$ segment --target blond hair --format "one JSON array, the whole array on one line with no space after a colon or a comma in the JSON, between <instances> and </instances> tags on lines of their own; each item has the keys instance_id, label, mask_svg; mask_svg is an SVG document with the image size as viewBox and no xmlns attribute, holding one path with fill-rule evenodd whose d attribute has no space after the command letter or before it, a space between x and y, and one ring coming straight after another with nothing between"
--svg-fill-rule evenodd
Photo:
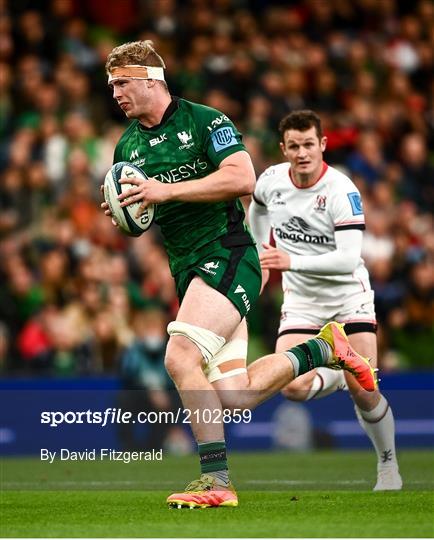
<instances>
[{"instance_id":1,"label":"blond hair","mask_svg":"<svg viewBox=\"0 0 434 540\"><path fill-rule=\"evenodd\" d=\"M122 67L128 65L139 65L166 68L163 58L155 51L152 40L145 40L143 41L129 42L114 48L108 56L105 66L105 68L108 75L114 67Z\"/></svg>"}]
</instances>

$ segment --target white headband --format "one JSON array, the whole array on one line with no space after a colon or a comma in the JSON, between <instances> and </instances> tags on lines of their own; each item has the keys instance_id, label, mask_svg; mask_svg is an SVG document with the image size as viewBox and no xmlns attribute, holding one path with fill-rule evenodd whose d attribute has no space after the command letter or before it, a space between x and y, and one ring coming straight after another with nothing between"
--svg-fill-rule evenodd
<instances>
[{"instance_id":1,"label":"white headband","mask_svg":"<svg viewBox=\"0 0 434 540\"><path fill-rule=\"evenodd\" d=\"M122 78L142 79L144 80L148 79L152 79L164 81L164 69L161 67L148 66L136 65L127 65L120 67L114 67L110 72L108 78L108 82L109 84L115 80Z\"/></svg>"}]
</instances>

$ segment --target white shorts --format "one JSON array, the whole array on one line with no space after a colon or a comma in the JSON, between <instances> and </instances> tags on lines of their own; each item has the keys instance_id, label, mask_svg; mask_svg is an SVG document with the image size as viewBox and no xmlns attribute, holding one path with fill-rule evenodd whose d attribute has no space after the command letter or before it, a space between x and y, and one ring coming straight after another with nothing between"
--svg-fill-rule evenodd
<instances>
[{"instance_id":1,"label":"white shorts","mask_svg":"<svg viewBox=\"0 0 434 540\"><path fill-rule=\"evenodd\" d=\"M289 293L285 294L281 312L281 318L278 332L279 336L292 333L316 334L323 325L334 320L341 323L345 323L345 333L350 334L362 332L375 332L377 327L374 303L374 292L370 290L349 296L341 306L332 306L322 305L319 301Z\"/></svg>"}]
</instances>

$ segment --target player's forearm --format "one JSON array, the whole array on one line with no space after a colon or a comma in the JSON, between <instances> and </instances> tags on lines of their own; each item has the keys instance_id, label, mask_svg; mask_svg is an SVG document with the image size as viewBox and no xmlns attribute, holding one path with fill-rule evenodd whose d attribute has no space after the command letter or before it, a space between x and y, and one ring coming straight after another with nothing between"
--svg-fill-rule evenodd
<instances>
[{"instance_id":1,"label":"player's forearm","mask_svg":"<svg viewBox=\"0 0 434 540\"><path fill-rule=\"evenodd\" d=\"M309 256L291 255L291 271L328 275L329 274L345 274L352 273L356 267L359 259L358 254L344 254L336 250L330 253L314 256Z\"/></svg>"},{"instance_id":2,"label":"player's forearm","mask_svg":"<svg viewBox=\"0 0 434 540\"><path fill-rule=\"evenodd\" d=\"M193 202L215 202L229 200L251 193L251 188L245 177L243 178L238 171L227 171L219 170L204 178L197 180L192 180L171 185L171 193L170 200L174 201Z\"/></svg>"},{"instance_id":3,"label":"player's forearm","mask_svg":"<svg viewBox=\"0 0 434 540\"><path fill-rule=\"evenodd\" d=\"M362 241L362 232L358 230L349 230L336 233L336 241L337 249L328 253L317 255L306 255L306 256L290 254L291 264L291 271L319 274L345 274L352 273L356 268L360 260Z\"/></svg>"},{"instance_id":4,"label":"player's forearm","mask_svg":"<svg viewBox=\"0 0 434 540\"><path fill-rule=\"evenodd\" d=\"M215 202L233 199L253 192L255 184L255 173L248 154L244 152L245 156L239 156L232 161L231 156L222 162L221 168L209 175L203 178L184 182L175 183L170 185L170 200L174 201L193 202Z\"/></svg>"}]
</instances>

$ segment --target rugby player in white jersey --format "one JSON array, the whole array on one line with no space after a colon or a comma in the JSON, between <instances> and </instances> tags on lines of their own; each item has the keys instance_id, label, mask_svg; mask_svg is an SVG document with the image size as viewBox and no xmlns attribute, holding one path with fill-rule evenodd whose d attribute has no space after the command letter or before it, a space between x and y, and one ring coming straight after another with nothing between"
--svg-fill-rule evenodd
<instances>
[{"instance_id":1,"label":"rugby player in white jersey","mask_svg":"<svg viewBox=\"0 0 434 540\"><path fill-rule=\"evenodd\" d=\"M260 259L265 282L271 269L281 270L284 296L275 352L282 352L305 341L308 334L315 334L327 321L336 320L345 324L345 330L353 347L364 356L370 358L373 366L377 363L376 320L374 305L374 294L370 285L368 272L361 257L362 237L365 226L361 197L354 183L344 174L322 161L327 139L323 136L320 118L313 111L293 111L281 121L279 128L281 138L280 147L287 161L270 167L259 177L249 210L250 224L260 251ZM398 490L402 487L395 450L394 418L389 404L379 391L365 392L351 374L319 367L299 377L286 386L282 392L288 399L300 401L323 397L339 389L348 389L354 402L356 414L362 427L374 445L378 459L375 491ZM270 230L274 233L276 248L269 244Z\"/></svg>"}]
</instances>

